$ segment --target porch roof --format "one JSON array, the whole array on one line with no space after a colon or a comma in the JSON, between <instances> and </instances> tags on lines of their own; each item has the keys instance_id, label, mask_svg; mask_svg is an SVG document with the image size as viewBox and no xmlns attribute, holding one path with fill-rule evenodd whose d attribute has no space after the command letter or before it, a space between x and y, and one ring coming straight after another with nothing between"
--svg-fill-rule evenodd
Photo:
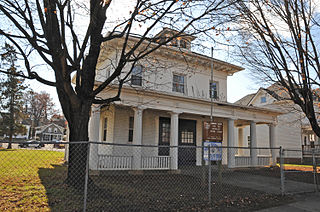
<instances>
[{"instance_id":1,"label":"porch roof","mask_svg":"<svg viewBox=\"0 0 320 212\"><path fill-rule=\"evenodd\" d=\"M167 111L176 111L180 113L186 113L209 116L210 115L211 103L210 99L204 99L200 98L181 95L169 92L161 92L153 90L133 89L129 87L124 87L122 91L122 98L121 102L115 102L115 104L134 107L139 107L162 110ZM229 118L243 120L252 120L257 122L261 122L272 123L276 122L276 117L285 113L278 110L258 107L254 106L248 106L226 102L218 101L214 100L213 103L213 115L216 117ZM113 96L112 91L111 93L109 89L108 95Z\"/></svg>"}]
</instances>

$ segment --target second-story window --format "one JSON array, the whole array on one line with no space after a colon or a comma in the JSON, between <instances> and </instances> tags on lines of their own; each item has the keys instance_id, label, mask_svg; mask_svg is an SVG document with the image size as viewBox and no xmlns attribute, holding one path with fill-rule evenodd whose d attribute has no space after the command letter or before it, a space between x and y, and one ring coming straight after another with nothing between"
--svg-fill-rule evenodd
<instances>
[{"instance_id":1,"label":"second-story window","mask_svg":"<svg viewBox=\"0 0 320 212\"><path fill-rule=\"evenodd\" d=\"M131 85L135 85L140 86L142 85L142 71L143 67L140 65L136 65L138 66L134 66L132 70L131 77Z\"/></svg>"},{"instance_id":2,"label":"second-story window","mask_svg":"<svg viewBox=\"0 0 320 212\"><path fill-rule=\"evenodd\" d=\"M261 96L260 103L266 103L266 97L264 95L262 98Z\"/></svg>"},{"instance_id":3,"label":"second-story window","mask_svg":"<svg viewBox=\"0 0 320 212\"><path fill-rule=\"evenodd\" d=\"M210 82L210 98L217 99L218 99L218 82L214 81L215 82Z\"/></svg>"},{"instance_id":4,"label":"second-story window","mask_svg":"<svg viewBox=\"0 0 320 212\"><path fill-rule=\"evenodd\" d=\"M185 76L176 74L174 74L173 77L173 84L172 91L182 93L186 92L185 91Z\"/></svg>"}]
</instances>

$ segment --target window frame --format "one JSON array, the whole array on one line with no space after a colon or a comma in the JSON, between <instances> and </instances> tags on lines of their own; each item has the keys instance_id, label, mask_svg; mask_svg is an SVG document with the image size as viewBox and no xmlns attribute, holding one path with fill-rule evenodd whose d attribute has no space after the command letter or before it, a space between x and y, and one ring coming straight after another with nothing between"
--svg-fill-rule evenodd
<instances>
[{"instance_id":1,"label":"window frame","mask_svg":"<svg viewBox=\"0 0 320 212\"><path fill-rule=\"evenodd\" d=\"M172 92L181 93L185 94L186 92L186 79L185 75L176 73L173 73L172 80ZM183 80L183 82L179 82L178 80L178 82L174 81L176 80L174 79L178 77L181 77ZM182 86L182 90L181 88Z\"/></svg>"},{"instance_id":2,"label":"window frame","mask_svg":"<svg viewBox=\"0 0 320 212\"><path fill-rule=\"evenodd\" d=\"M212 98L218 100L219 98L219 82L217 81L209 81L209 95L210 99ZM216 95L213 95L213 91L212 87L213 89L213 84L215 84L215 89L214 94Z\"/></svg>"},{"instance_id":3,"label":"window frame","mask_svg":"<svg viewBox=\"0 0 320 212\"><path fill-rule=\"evenodd\" d=\"M135 65L132 69L131 73L131 77L130 81L131 85L136 86L142 86L142 82L143 76L142 77L143 70L143 66L141 65ZM139 68L140 70L140 72L134 71L137 70Z\"/></svg>"},{"instance_id":4,"label":"window frame","mask_svg":"<svg viewBox=\"0 0 320 212\"><path fill-rule=\"evenodd\" d=\"M266 96L261 96L260 99L260 103L266 103L267 101L267 100Z\"/></svg>"}]
</instances>

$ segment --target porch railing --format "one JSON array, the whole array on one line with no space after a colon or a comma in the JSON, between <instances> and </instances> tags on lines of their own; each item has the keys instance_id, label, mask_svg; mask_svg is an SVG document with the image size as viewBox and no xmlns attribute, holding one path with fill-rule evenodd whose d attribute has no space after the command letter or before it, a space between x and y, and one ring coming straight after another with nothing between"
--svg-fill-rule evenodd
<instances>
[{"instance_id":1,"label":"porch railing","mask_svg":"<svg viewBox=\"0 0 320 212\"><path fill-rule=\"evenodd\" d=\"M141 168L144 169L170 169L171 160L170 156L143 156L141 162Z\"/></svg>"},{"instance_id":2,"label":"porch railing","mask_svg":"<svg viewBox=\"0 0 320 212\"><path fill-rule=\"evenodd\" d=\"M303 156L312 156L312 152L315 152L320 153L320 145L302 145L302 152Z\"/></svg>"},{"instance_id":3,"label":"porch railing","mask_svg":"<svg viewBox=\"0 0 320 212\"><path fill-rule=\"evenodd\" d=\"M98 169L101 170L117 170L115 169L122 170L127 170L132 169L133 156L122 156L104 155L98 155Z\"/></svg>"},{"instance_id":4,"label":"porch railing","mask_svg":"<svg viewBox=\"0 0 320 212\"><path fill-rule=\"evenodd\" d=\"M102 155L98 155L98 169L101 170L129 170L133 168L133 156L124 156ZM141 165L140 169L148 170L149 169L154 169L152 170L159 169L170 169L171 160L170 156L142 156L141 159Z\"/></svg>"},{"instance_id":5,"label":"porch railing","mask_svg":"<svg viewBox=\"0 0 320 212\"><path fill-rule=\"evenodd\" d=\"M251 157L249 156L236 156L235 159L235 163L236 167L251 167ZM270 165L270 162L271 156L258 156L258 162L257 166L266 166Z\"/></svg>"}]
</instances>

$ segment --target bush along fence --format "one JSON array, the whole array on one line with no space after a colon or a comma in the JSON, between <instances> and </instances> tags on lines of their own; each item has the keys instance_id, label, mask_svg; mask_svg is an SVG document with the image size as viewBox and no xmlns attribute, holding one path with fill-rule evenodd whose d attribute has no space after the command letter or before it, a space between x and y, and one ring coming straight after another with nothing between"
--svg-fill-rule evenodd
<instances>
[{"instance_id":1,"label":"bush along fence","mask_svg":"<svg viewBox=\"0 0 320 212\"><path fill-rule=\"evenodd\" d=\"M181 145L177 146L153 145L155 146L93 142L44 142L40 144L36 142L27 142L13 143L13 149L6 150L7 143L3 142L0 151L0 188L0 210L42 210L65 211L125 211L130 210L143 211L184 210L254 210L279 205L293 198L289 194L318 191L320 154L313 150L309 157L303 158L301 150L290 150L279 148L271 148L228 147L214 142L205 142L203 146Z\"/></svg>"}]
</instances>

